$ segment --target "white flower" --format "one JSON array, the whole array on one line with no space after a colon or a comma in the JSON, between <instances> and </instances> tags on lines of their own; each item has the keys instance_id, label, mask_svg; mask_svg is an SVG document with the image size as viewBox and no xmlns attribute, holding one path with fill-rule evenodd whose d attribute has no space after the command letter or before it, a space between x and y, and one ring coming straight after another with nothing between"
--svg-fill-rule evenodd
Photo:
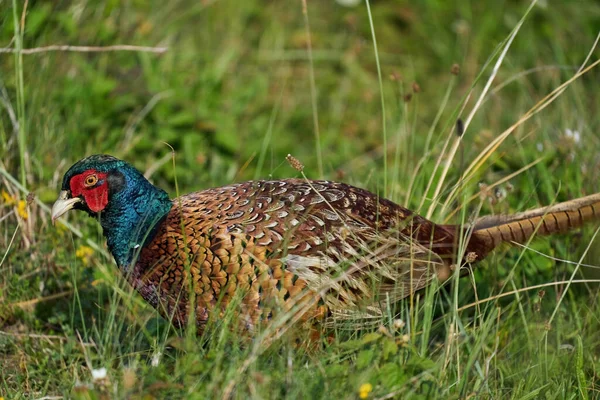
<instances>
[{"instance_id":1,"label":"white flower","mask_svg":"<svg viewBox=\"0 0 600 400\"><path fill-rule=\"evenodd\" d=\"M107 375L107 369L103 367L104 368L96 369L92 369L91 373L92 375L92 379L95 381L97 381L105 379Z\"/></svg>"},{"instance_id":2,"label":"white flower","mask_svg":"<svg viewBox=\"0 0 600 400\"><path fill-rule=\"evenodd\" d=\"M575 143L579 143L581 139L581 136L579 131L577 130L574 131L570 129L566 129L565 132L565 136L569 138L575 142Z\"/></svg>"},{"instance_id":3,"label":"white flower","mask_svg":"<svg viewBox=\"0 0 600 400\"><path fill-rule=\"evenodd\" d=\"M536 146L538 151L543 153L544 147L543 143L539 142L538 142Z\"/></svg>"},{"instance_id":4,"label":"white flower","mask_svg":"<svg viewBox=\"0 0 600 400\"><path fill-rule=\"evenodd\" d=\"M154 353L152 357L151 364L152 367L156 367L159 365L161 356L163 354L159 351L158 351Z\"/></svg>"}]
</instances>

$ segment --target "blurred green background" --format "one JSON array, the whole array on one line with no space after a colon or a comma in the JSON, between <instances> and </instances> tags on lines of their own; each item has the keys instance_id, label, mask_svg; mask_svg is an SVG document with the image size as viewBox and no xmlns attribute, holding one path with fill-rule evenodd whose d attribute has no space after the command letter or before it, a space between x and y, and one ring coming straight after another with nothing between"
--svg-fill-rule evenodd
<instances>
[{"instance_id":1,"label":"blurred green background","mask_svg":"<svg viewBox=\"0 0 600 400\"><path fill-rule=\"evenodd\" d=\"M61 44L103 46L122 44L168 47L167 53L119 52L92 53L50 52L24 56L23 68L28 181L37 185L50 181L60 165L64 167L88 154L105 152L130 160L141 169L148 168L169 151L165 141L177 151L178 179L183 189L196 189L242 179L267 176L286 177L294 172L282 165L285 154L292 153L306 165L308 176L318 177L306 31L301 2L263 1L171 1L45 2L31 1L28 7L23 42L25 48ZM462 69L433 135L433 161L463 99L487 61L523 15L527 4L519 1L477 2L408 1L378 1L371 4L385 91L388 155L401 154L398 184L405 186L423 153L424 142L452 77L450 67L456 62ZM362 183L382 171L382 110L370 27L365 4L347 8L332 0L308 3L319 127L325 177L346 176ZM468 162L489 142L552 89L572 75L585 58L600 27L598 16L600 6L591 1L565 2L541 2L533 10L513 44L494 83L514 81L488 97L465 136L464 161ZM596 144L597 121L587 111L597 109L595 92L583 91L598 80L594 71L569 89L569 95L526 125L501 150L554 140L567 128L581 131L587 143ZM12 139L10 118L2 113L2 152L9 170L19 177L17 142ZM9 101L15 105L15 56L2 55L2 84ZM7 1L3 3L1 41L9 46L14 34L12 9ZM510 153L502 161L521 167L539 155ZM154 178L162 187L173 188L172 169L162 167ZM490 72L487 68L467 106L468 111ZM403 98L412 93L413 81L422 88L408 103ZM546 146L545 152L557 151L553 146Z\"/></svg>"}]
</instances>

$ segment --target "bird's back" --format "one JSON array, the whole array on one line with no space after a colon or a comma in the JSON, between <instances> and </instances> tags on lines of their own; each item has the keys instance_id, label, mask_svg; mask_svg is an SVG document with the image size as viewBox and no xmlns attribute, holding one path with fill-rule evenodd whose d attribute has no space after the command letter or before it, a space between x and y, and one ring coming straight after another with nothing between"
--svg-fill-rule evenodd
<instances>
[{"instance_id":1,"label":"bird's back","mask_svg":"<svg viewBox=\"0 0 600 400\"><path fill-rule=\"evenodd\" d=\"M454 241L453 233L390 201L380 198L369 192L343 183L291 179L278 181L252 181L188 194L173 200L173 207L151 241L143 247L130 278L133 284L151 304L160 307L179 324L184 323L188 311L189 287L196 293L196 314L201 325L208 317L210 311L217 303L227 305L240 289L244 294L241 308L249 324L254 324L261 316L268 316L275 307L287 309L308 297L320 297L312 311L323 307L333 309L354 306L382 292L390 293L395 299L404 297L426 285L432 278L431 265L445 265L443 258L452 254ZM374 278L368 278L373 270L377 270Z\"/></svg>"}]
</instances>

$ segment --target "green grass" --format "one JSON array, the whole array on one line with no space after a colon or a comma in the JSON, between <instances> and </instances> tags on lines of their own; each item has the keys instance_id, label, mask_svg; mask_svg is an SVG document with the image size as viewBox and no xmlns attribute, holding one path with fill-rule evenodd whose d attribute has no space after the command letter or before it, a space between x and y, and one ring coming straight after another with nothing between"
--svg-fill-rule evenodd
<instances>
[{"instance_id":1,"label":"green grass","mask_svg":"<svg viewBox=\"0 0 600 400\"><path fill-rule=\"evenodd\" d=\"M466 222L475 214L514 212L599 191L599 69L593 68L569 84L553 102L522 123L517 122L542 99L574 76L590 52L589 66L599 58L594 43L600 29L600 7L595 1L539 1L528 14L523 2L370 1L348 9L332 1L307 1L308 13L304 16L301 2L247 0L130 2L30 2L23 21L23 2L0 1L0 44L16 50L61 44L99 46L126 44L169 47L164 54L141 52L44 52L33 54L0 53L0 188L17 201L26 199L20 182L47 206L56 198L62 175L73 162L92 153L108 152L152 173L152 181L175 195L175 176L180 193L254 178L299 176L284 159L289 152L302 161L307 177L340 180L376 191L439 222ZM532 240L530 250L501 248L478 266L473 275L395 305L379 326L357 332L337 326L315 344L298 346L291 334L269 343L236 337L228 326L236 322L230 316L214 322L202 337L174 331L129 288L103 250L87 256L80 249L91 242L105 244L96 222L73 212L69 220L84 236L50 225L48 211L32 201L25 221L12 203L0 197L0 397L11 399L44 397L115 398L358 398L361 384L372 384L371 398L596 398L600 319L596 268L576 266L584 254L583 264L600 265L593 225L573 234ZM483 101L469 118L512 31L524 19ZM509 127L516 127L480 166L468 168ZM458 117L470 123L459 144L453 131ZM480 197L481 183L490 186L516 174ZM107 369L107 378L93 380L92 370ZM167 143L175 149L176 169L172 165ZM550 284L567 281L573 276L589 283ZM461 68L457 77L449 72L456 62ZM579 142L567 134L567 130L579 132Z\"/></svg>"}]
</instances>

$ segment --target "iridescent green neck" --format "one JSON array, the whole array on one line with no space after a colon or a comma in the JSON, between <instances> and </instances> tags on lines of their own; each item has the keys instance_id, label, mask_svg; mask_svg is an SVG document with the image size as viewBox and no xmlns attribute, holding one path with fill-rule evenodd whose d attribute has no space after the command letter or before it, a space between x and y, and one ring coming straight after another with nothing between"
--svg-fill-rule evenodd
<instances>
[{"instance_id":1,"label":"iridescent green neck","mask_svg":"<svg viewBox=\"0 0 600 400\"><path fill-rule=\"evenodd\" d=\"M110 251L121 269L126 272L137 254L139 249L152 238L158 225L171 209L172 203L165 191L154 186L149 182L138 172L122 171L125 181L121 190L111 196L108 207L100 215L100 221Z\"/></svg>"}]
</instances>

